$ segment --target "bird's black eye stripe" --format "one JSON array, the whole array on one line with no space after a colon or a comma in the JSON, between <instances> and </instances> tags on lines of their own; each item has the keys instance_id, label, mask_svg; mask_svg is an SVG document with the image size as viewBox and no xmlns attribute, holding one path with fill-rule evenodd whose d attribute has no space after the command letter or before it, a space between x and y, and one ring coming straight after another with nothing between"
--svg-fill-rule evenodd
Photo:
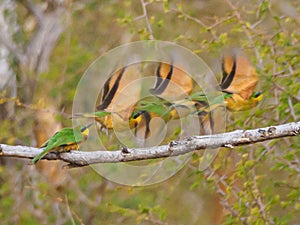
<instances>
[{"instance_id":1,"label":"bird's black eye stripe","mask_svg":"<svg viewBox=\"0 0 300 225\"><path fill-rule=\"evenodd\" d=\"M261 95L261 93L260 92L256 92L254 96L255 98Z\"/></svg>"},{"instance_id":2,"label":"bird's black eye stripe","mask_svg":"<svg viewBox=\"0 0 300 225\"><path fill-rule=\"evenodd\" d=\"M140 114L140 112L137 112L139 113L135 113L133 116L133 119L136 119Z\"/></svg>"},{"instance_id":3,"label":"bird's black eye stripe","mask_svg":"<svg viewBox=\"0 0 300 225\"><path fill-rule=\"evenodd\" d=\"M133 119L135 119L141 115L142 114L146 112L147 111L143 110L139 112L137 112L133 115Z\"/></svg>"}]
</instances>

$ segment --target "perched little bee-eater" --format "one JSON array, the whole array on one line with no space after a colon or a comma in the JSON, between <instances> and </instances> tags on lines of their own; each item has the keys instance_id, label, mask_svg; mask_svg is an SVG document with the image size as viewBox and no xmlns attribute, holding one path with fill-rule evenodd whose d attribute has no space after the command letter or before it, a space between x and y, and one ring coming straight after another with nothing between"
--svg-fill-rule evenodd
<instances>
[{"instance_id":1,"label":"perched little bee-eater","mask_svg":"<svg viewBox=\"0 0 300 225\"><path fill-rule=\"evenodd\" d=\"M32 163L34 164L38 161L49 152L55 151L56 152L63 152L72 150L76 150L78 149L80 144L86 140L89 134L89 129L88 129L92 124L92 123L85 126L80 126L73 128L64 128L61 130L57 132L47 141L40 147L45 149L39 154L32 159Z\"/></svg>"}]
</instances>

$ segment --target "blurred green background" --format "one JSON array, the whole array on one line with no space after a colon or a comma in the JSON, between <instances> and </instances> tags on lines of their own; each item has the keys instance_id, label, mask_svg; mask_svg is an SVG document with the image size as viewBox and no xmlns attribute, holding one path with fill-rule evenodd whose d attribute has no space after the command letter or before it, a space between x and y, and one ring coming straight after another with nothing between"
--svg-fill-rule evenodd
<instances>
[{"instance_id":1,"label":"blurred green background","mask_svg":"<svg viewBox=\"0 0 300 225\"><path fill-rule=\"evenodd\" d=\"M38 146L58 128L71 125L71 121L67 119L72 110L72 103L76 87L85 70L95 59L114 47L134 41L152 39L174 42L192 50L210 66L219 79L221 74L220 57L224 49L234 47L243 49L257 69L259 76L258 90L264 90L264 101L253 109L245 112L227 113L227 130L246 129L276 125L300 120L300 10L299 1L261 0L237 1L233 0L155 1L88 0L78 1L65 0L31 1L20 0L16 1L2 0L0 4L1 22L1 66L8 65L1 76L0 85L0 143ZM232 150L222 149L220 156L210 168L204 172L196 170L200 159L195 155L181 171L165 182L145 187L130 187L119 185L104 179L89 167L63 170L61 162L42 161L37 167L28 165L29 160L0 158L0 224L276 224L298 224L300 216L300 137L273 140L236 148Z\"/></svg>"}]
</instances>

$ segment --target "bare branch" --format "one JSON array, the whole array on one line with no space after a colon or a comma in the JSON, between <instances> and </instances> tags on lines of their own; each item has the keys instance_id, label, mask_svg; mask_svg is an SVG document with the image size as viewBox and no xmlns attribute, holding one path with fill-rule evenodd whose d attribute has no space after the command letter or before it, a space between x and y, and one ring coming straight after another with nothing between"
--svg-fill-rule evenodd
<instances>
[{"instance_id":1,"label":"bare branch","mask_svg":"<svg viewBox=\"0 0 300 225\"><path fill-rule=\"evenodd\" d=\"M148 16L146 6L150 3L145 2L144 0L140 0L141 2L142 7L143 11L143 17L145 18L147 26L147 29L149 33L149 36L150 40L154 40L153 32L152 29Z\"/></svg>"},{"instance_id":2,"label":"bare branch","mask_svg":"<svg viewBox=\"0 0 300 225\"><path fill-rule=\"evenodd\" d=\"M193 17L181 10L175 9L177 8L172 8L171 10L183 16L187 19L193 21L201 26L205 29L206 29L209 34L211 35L214 40L218 40L218 37L212 32L212 28L216 25L214 25L211 27L208 26L198 18Z\"/></svg>"},{"instance_id":3,"label":"bare branch","mask_svg":"<svg viewBox=\"0 0 300 225\"><path fill-rule=\"evenodd\" d=\"M15 24L11 24L13 23L5 16L9 10L10 14L14 14L15 7L16 7L14 3L12 2L7 1L5 2L1 2L0 5L0 43L5 46L5 47L10 53L14 55L19 62L23 63L25 58L23 50L13 41L13 36L15 32Z\"/></svg>"},{"instance_id":4,"label":"bare branch","mask_svg":"<svg viewBox=\"0 0 300 225\"><path fill-rule=\"evenodd\" d=\"M213 149L221 147L245 145L272 139L298 135L300 134L300 121L281 125L255 129L251 130L241 130L220 134L188 137L182 141L172 141L167 145L138 149L124 149L116 151L94 151L90 152L80 151L74 151L58 154L54 153L50 153L45 156L44 159L53 160L57 160L59 159L69 163L75 166L84 166L99 163L113 163L133 161L162 158L166 157L182 155L196 150ZM22 146L12 146L1 144L0 147L0 157L32 158L41 152L41 149L32 147Z\"/></svg>"},{"instance_id":5,"label":"bare branch","mask_svg":"<svg viewBox=\"0 0 300 225\"><path fill-rule=\"evenodd\" d=\"M40 7L36 4L34 4L28 0L23 0L19 2L24 5L24 7L34 15L39 21L42 20L43 14L41 7Z\"/></svg>"},{"instance_id":6,"label":"bare branch","mask_svg":"<svg viewBox=\"0 0 300 225\"><path fill-rule=\"evenodd\" d=\"M62 33L66 27L66 22L64 19L69 12L66 4L53 4L56 7L50 9L46 9L43 13L42 11L38 13L38 10L33 8L32 9L38 19L39 27L35 33L28 46L27 45L26 54L28 62L26 62L31 71L39 73L48 71L48 64L50 55L55 45ZM32 5L28 1L28 6ZM61 2L66 2L65 0ZM34 7L34 5L31 6Z\"/></svg>"},{"instance_id":7,"label":"bare branch","mask_svg":"<svg viewBox=\"0 0 300 225\"><path fill-rule=\"evenodd\" d=\"M72 115L65 112L63 111L65 110L59 111L51 109L45 109L39 104L38 103L34 104L26 104L24 103L17 97L8 98L4 97L0 97L0 105L4 103L12 103L16 106L20 107L37 112L49 113L54 114L61 115L62 117L70 119L72 116Z\"/></svg>"},{"instance_id":8,"label":"bare branch","mask_svg":"<svg viewBox=\"0 0 300 225\"><path fill-rule=\"evenodd\" d=\"M2 25L0 25L0 33L1 33L0 37L0 41L9 51L9 52L13 54L20 63L24 62L25 56L19 47L13 42L11 40L8 36L6 32L4 30Z\"/></svg>"}]
</instances>

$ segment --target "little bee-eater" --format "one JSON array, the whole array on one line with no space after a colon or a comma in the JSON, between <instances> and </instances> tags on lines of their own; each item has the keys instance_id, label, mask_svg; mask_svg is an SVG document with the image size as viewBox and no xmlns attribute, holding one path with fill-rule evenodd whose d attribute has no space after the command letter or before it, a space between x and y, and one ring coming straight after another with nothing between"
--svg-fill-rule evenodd
<instances>
[{"instance_id":1,"label":"little bee-eater","mask_svg":"<svg viewBox=\"0 0 300 225\"><path fill-rule=\"evenodd\" d=\"M106 82L103 89L100 104L96 108L98 112L91 113L79 114L75 114L75 117L80 117L93 118L101 124L101 128L110 129L115 129L119 131L127 130L129 125L130 129L136 126L137 120L132 117L134 105L138 101L142 87L138 83L134 83L134 81L139 80L142 76L140 64L133 64L118 69L114 72ZM128 84L131 84L131 86L127 87Z\"/></svg>"},{"instance_id":2,"label":"little bee-eater","mask_svg":"<svg viewBox=\"0 0 300 225\"><path fill-rule=\"evenodd\" d=\"M45 149L39 154L32 159L32 163L34 164L38 161L49 152L55 151L56 152L64 152L72 150L78 150L80 144L86 140L89 134L89 128L92 124L92 123L85 126L80 126L73 128L64 128L61 130L57 132L47 141L40 147Z\"/></svg>"},{"instance_id":3,"label":"little bee-eater","mask_svg":"<svg viewBox=\"0 0 300 225\"><path fill-rule=\"evenodd\" d=\"M254 107L261 101L263 96L261 92L253 92L258 82L258 78L257 73L255 69L250 62L242 52L232 52L234 53L224 55L222 63L223 77L220 85L222 92L230 94L228 95L224 95L225 100L225 104L228 109L232 111L240 111L249 109Z\"/></svg>"},{"instance_id":4,"label":"little bee-eater","mask_svg":"<svg viewBox=\"0 0 300 225\"><path fill-rule=\"evenodd\" d=\"M198 108L199 111L205 110L206 111L210 110L211 111L220 106L224 105L228 110L233 111L241 111L250 109L254 107L261 101L263 96L261 92L253 92L258 82L258 77L255 69L250 62L242 52L237 51L230 54L226 54L223 56L222 67L223 75L222 80L220 86L220 90L224 93L211 101L208 106ZM201 92L197 92L190 95L187 100L199 102L205 102L205 95Z\"/></svg>"}]
</instances>

